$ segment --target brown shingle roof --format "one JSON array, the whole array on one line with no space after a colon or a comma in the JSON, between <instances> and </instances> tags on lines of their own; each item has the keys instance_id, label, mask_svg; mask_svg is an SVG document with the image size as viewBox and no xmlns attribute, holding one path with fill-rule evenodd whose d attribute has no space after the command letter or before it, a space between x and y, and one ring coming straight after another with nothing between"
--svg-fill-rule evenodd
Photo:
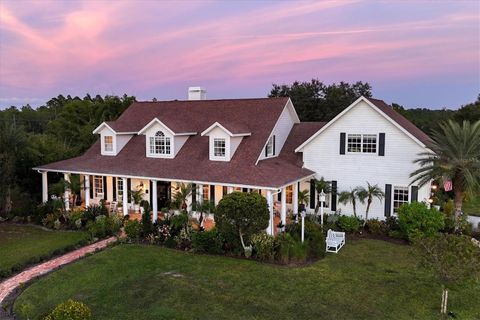
<instances>
[{"instance_id":1,"label":"brown shingle roof","mask_svg":"<svg viewBox=\"0 0 480 320\"><path fill-rule=\"evenodd\" d=\"M390 106L383 101L383 100L371 98L366 98L386 115L402 127L420 141L427 146L431 142L431 138L407 119L403 116L397 112Z\"/></svg>"},{"instance_id":2,"label":"brown shingle roof","mask_svg":"<svg viewBox=\"0 0 480 320\"><path fill-rule=\"evenodd\" d=\"M314 173L310 170L304 169L296 161L297 157L282 157L283 151L280 157L261 161L257 166L255 163L269 135L289 98L266 98L259 99L150 102L134 102L112 125L117 132L125 132L138 131L156 117L175 132L197 132L198 134L188 139L174 159L146 158L145 153L145 137L135 135L120 152L117 156L101 156L100 145L98 141L82 156L53 163L40 167L40 169L149 177L162 179L194 181L268 187L278 187ZM209 161L208 137L199 134L215 122L219 122L229 128L247 129L252 134L243 139L230 162ZM292 140L303 139L306 133L296 130Z\"/></svg>"}]
</instances>

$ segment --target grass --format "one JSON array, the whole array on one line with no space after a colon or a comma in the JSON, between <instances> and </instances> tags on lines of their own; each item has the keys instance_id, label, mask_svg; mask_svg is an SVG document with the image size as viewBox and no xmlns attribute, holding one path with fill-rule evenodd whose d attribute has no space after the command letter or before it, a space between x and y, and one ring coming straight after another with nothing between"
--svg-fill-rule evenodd
<instances>
[{"instance_id":1,"label":"grass","mask_svg":"<svg viewBox=\"0 0 480 320\"><path fill-rule=\"evenodd\" d=\"M0 276L7 275L12 271L18 271L27 265L31 263L39 262L41 259L50 257L53 254L58 253L71 246L88 239L88 235L82 232L48 231L36 226L28 225L0 224Z\"/></svg>"},{"instance_id":2,"label":"grass","mask_svg":"<svg viewBox=\"0 0 480 320\"><path fill-rule=\"evenodd\" d=\"M476 196L467 198L462 207L463 210L466 214L474 216L480 216L480 195Z\"/></svg>"},{"instance_id":3,"label":"grass","mask_svg":"<svg viewBox=\"0 0 480 320\"><path fill-rule=\"evenodd\" d=\"M338 255L330 254L323 260L307 266L294 268L263 264L253 261L216 256L196 255L154 246L120 245L96 254L55 272L34 283L23 292L15 302L14 309L22 320L27 318L17 312L26 306L31 310L30 319L36 319L59 303L71 298L85 302L92 310L94 319L321 319L438 319L442 287L427 273L416 268L409 246L399 245L377 240L359 240L347 243ZM480 286L465 285L450 289L449 308L460 319L474 319L480 317Z\"/></svg>"}]
</instances>

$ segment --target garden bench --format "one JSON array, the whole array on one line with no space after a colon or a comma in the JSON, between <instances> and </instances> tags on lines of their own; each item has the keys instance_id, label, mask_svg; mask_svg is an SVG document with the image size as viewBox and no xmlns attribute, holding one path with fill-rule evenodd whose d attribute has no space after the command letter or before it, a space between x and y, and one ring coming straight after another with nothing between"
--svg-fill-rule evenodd
<instances>
[{"instance_id":1,"label":"garden bench","mask_svg":"<svg viewBox=\"0 0 480 320\"><path fill-rule=\"evenodd\" d=\"M345 232L337 232L330 229L327 231L326 244L326 252L331 252L338 253L338 251L342 248L345 243Z\"/></svg>"}]
</instances>

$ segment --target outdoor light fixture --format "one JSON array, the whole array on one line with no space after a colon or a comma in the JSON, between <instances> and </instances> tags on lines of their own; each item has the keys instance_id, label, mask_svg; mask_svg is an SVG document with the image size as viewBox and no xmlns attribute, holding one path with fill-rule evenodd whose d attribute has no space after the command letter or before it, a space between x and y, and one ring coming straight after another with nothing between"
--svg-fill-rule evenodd
<instances>
[{"instance_id":1,"label":"outdoor light fixture","mask_svg":"<svg viewBox=\"0 0 480 320\"><path fill-rule=\"evenodd\" d=\"M436 190L437 189L437 185L433 184L432 184L431 188L432 190Z\"/></svg>"},{"instance_id":2,"label":"outdoor light fixture","mask_svg":"<svg viewBox=\"0 0 480 320\"><path fill-rule=\"evenodd\" d=\"M326 195L322 188L320 195L320 204L321 224L323 228L323 224L324 208L324 204L326 199Z\"/></svg>"},{"instance_id":3,"label":"outdoor light fixture","mask_svg":"<svg viewBox=\"0 0 480 320\"><path fill-rule=\"evenodd\" d=\"M431 198L430 198L427 200L430 204L433 203L433 199Z\"/></svg>"}]
</instances>

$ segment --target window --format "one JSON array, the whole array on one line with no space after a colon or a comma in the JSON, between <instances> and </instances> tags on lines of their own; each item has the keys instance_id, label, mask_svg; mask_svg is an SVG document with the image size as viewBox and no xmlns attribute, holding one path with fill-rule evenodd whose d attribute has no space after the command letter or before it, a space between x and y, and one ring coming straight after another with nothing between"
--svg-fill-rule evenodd
<instances>
[{"instance_id":1,"label":"window","mask_svg":"<svg viewBox=\"0 0 480 320\"><path fill-rule=\"evenodd\" d=\"M104 139L104 151L109 152L113 152L113 137L111 136L105 136Z\"/></svg>"},{"instance_id":2,"label":"window","mask_svg":"<svg viewBox=\"0 0 480 320\"><path fill-rule=\"evenodd\" d=\"M365 153L376 153L377 140L377 136L374 134L364 134L363 137L363 141L362 152Z\"/></svg>"},{"instance_id":3,"label":"window","mask_svg":"<svg viewBox=\"0 0 480 320\"><path fill-rule=\"evenodd\" d=\"M204 201L208 201L209 199L209 194L210 186L205 184L203 186L203 199Z\"/></svg>"},{"instance_id":4,"label":"window","mask_svg":"<svg viewBox=\"0 0 480 320\"><path fill-rule=\"evenodd\" d=\"M101 176L94 176L94 197L97 198L102 198L104 197L103 190L103 177Z\"/></svg>"},{"instance_id":5,"label":"window","mask_svg":"<svg viewBox=\"0 0 480 320\"><path fill-rule=\"evenodd\" d=\"M275 154L275 145L274 147L275 141L275 135L274 135L270 137L267 143L265 151L265 156L267 157L276 155Z\"/></svg>"},{"instance_id":6,"label":"window","mask_svg":"<svg viewBox=\"0 0 480 320\"><path fill-rule=\"evenodd\" d=\"M156 136L150 137L150 154L170 155L171 151L171 147L170 138L165 136L165 134L161 131L157 131L155 135Z\"/></svg>"},{"instance_id":7,"label":"window","mask_svg":"<svg viewBox=\"0 0 480 320\"><path fill-rule=\"evenodd\" d=\"M401 187L395 186L393 190L393 212L396 213L398 212L398 208L404 203L408 203L409 195L409 188L407 187Z\"/></svg>"},{"instance_id":8,"label":"window","mask_svg":"<svg viewBox=\"0 0 480 320\"><path fill-rule=\"evenodd\" d=\"M221 138L215 138L214 141L214 156L217 157L225 157L226 153L226 146L225 139Z\"/></svg>"},{"instance_id":9,"label":"window","mask_svg":"<svg viewBox=\"0 0 480 320\"><path fill-rule=\"evenodd\" d=\"M291 186L287 186L286 189L286 203L291 204L292 204L293 200L293 187Z\"/></svg>"},{"instance_id":10,"label":"window","mask_svg":"<svg viewBox=\"0 0 480 320\"><path fill-rule=\"evenodd\" d=\"M377 134L348 134L347 139L347 149L349 153L377 153Z\"/></svg>"},{"instance_id":11,"label":"window","mask_svg":"<svg viewBox=\"0 0 480 320\"><path fill-rule=\"evenodd\" d=\"M117 198L118 202L122 202L123 200L123 179L119 178L117 180Z\"/></svg>"}]
</instances>

